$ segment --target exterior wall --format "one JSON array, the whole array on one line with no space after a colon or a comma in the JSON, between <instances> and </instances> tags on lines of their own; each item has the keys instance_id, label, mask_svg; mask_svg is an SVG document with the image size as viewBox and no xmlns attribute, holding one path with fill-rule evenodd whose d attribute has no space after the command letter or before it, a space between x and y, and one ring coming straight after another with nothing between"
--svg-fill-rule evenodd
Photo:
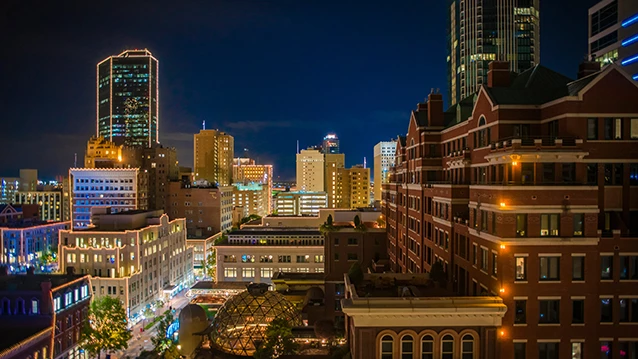
<instances>
[{"instance_id":1,"label":"exterior wall","mask_svg":"<svg viewBox=\"0 0 638 359\"><path fill-rule=\"evenodd\" d=\"M69 172L71 187L71 200L72 226L75 228L85 228L91 226L91 209L99 207L111 207L114 212L119 212L138 209L138 169L89 169L71 168Z\"/></svg>"},{"instance_id":2,"label":"exterior wall","mask_svg":"<svg viewBox=\"0 0 638 359\"><path fill-rule=\"evenodd\" d=\"M0 180L0 204L11 204L15 197L15 193L19 190L20 182L20 178L16 177L2 177Z\"/></svg>"},{"instance_id":3,"label":"exterior wall","mask_svg":"<svg viewBox=\"0 0 638 359\"><path fill-rule=\"evenodd\" d=\"M343 274L348 272L353 263L359 262L363 268L367 268L375 261L387 259L387 235L384 229L369 229L364 232L351 229L339 229L341 230L326 233L325 249L326 263L326 281L332 281L343 282Z\"/></svg>"},{"instance_id":4,"label":"exterior wall","mask_svg":"<svg viewBox=\"0 0 638 359\"><path fill-rule=\"evenodd\" d=\"M324 155L318 150L301 150L296 156L296 181L297 189L301 191L314 192L321 192L325 190L324 185Z\"/></svg>"},{"instance_id":5,"label":"exterior wall","mask_svg":"<svg viewBox=\"0 0 638 359\"><path fill-rule=\"evenodd\" d=\"M87 143L84 159L84 168L97 168L112 167L123 160L122 151L122 145L117 145L113 142L109 141L102 137L92 136Z\"/></svg>"},{"instance_id":6,"label":"exterior wall","mask_svg":"<svg viewBox=\"0 0 638 359\"><path fill-rule=\"evenodd\" d=\"M582 343L581 353L597 353L603 344L632 354L634 336L627 336L627 329L636 324L634 319L622 319L638 292L632 282L631 262L638 252L636 219L638 215L636 182L631 173L638 173L638 147L629 132L638 111L637 103L629 99L638 97L638 88L614 67L609 67L577 95L539 106L495 106L484 90L478 94L471 117L457 125L444 129L421 127L411 120L404 143L397 146L397 162L391 183L384 185L384 213L387 217L388 251L393 269L398 272L428 272L435 261L442 261L451 288L461 295L499 295L508 308L502 324L496 358L513 358L515 343L525 343L526 357L539 357L539 342L558 342L558 357L571 357L574 343ZM542 304L558 299L558 322L541 323ZM583 324L573 320L573 302L584 299ZM602 309L607 300L611 301L611 322L601 323ZM530 133L525 137L515 135L524 124ZM543 223L554 215L556 230ZM589 119L596 124L591 137L587 132ZM584 268L581 278L580 257ZM602 262L612 257L610 265Z\"/></svg>"},{"instance_id":7,"label":"exterior wall","mask_svg":"<svg viewBox=\"0 0 638 359\"><path fill-rule=\"evenodd\" d=\"M254 214L263 217L269 213L269 204L271 196L267 186L255 184L245 185L237 183L233 185L233 205L236 207L245 207L248 215L252 215Z\"/></svg>"},{"instance_id":8,"label":"exterior wall","mask_svg":"<svg viewBox=\"0 0 638 359\"><path fill-rule=\"evenodd\" d=\"M186 286L193 281L193 249L186 247L185 219L169 220L167 215L162 215L158 218L149 218L146 226L140 229L117 231L60 231L59 264L61 269L72 265L78 273L93 275L92 286L96 296L108 295L120 298L123 302L130 318L134 318L148 305L161 298L163 288L169 285Z\"/></svg>"},{"instance_id":9,"label":"exterior wall","mask_svg":"<svg viewBox=\"0 0 638 359\"><path fill-rule=\"evenodd\" d=\"M373 165L374 177L374 198L375 202L380 202L382 197L382 184L388 182L389 178L389 171L394 162L394 157L396 150L396 141L383 141L374 146L374 161Z\"/></svg>"},{"instance_id":10,"label":"exterior wall","mask_svg":"<svg viewBox=\"0 0 638 359\"><path fill-rule=\"evenodd\" d=\"M58 239L59 231L70 229L70 222L57 222L59 223L42 224L19 228L4 228L0 227L0 262L4 264L14 265L34 265L39 268L42 264L39 259L47 251L58 248Z\"/></svg>"},{"instance_id":11,"label":"exterior wall","mask_svg":"<svg viewBox=\"0 0 638 359\"><path fill-rule=\"evenodd\" d=\"M327 194L324 192L281 192L277 194L275 201L275 206L277 215L288 216L318 215L321 208L326 208L327 202Z\"/></svg>"},{"instance_id":12,"label":"exterior wall","mask_svg":"<svg viewBox=\"0 0 638 359\"><path fill-rule=\"evenodd\" d=\"M169 182L179 180L179 170L177 160L177 154L175 148L165 147L157 145L151 148L145 148L143 151L142 164L141 168L148 174L148 209L154 210L161 209L167 212L169 197Z\"/></svg>"},{"instance_id":13,"label":"exterior wall","mask_svg":"<svg viewBox=\"0 0 638 359\"><path fill-rule=\"evenodd\" d=\"M171 182L169 186L170 199L168 213L171 218L185 218L189 236L199 237L206 236L211 236L217 233L226 231L232 227L233 187L201 187L185 186L180 182Z\"/></svg>"},{"instance_id":14,"label":"exterior wall","mask_svg":"<svg viewBox=\"0 0 638 359\"><path fill-rule=\"evenodd\" d=\"M50 352L50 347L53 328L49 327L38 333L20 342L16 343L12 346L0 352L0 359L9 359L38 358L49 358Z\"/></svg>"},{"instance_id":15,"label":"exterior wall","mask_svg":"<svg viewBox=\"0 0 638 359\"><path fill-rule=\"evenodd\" d=\"M354 167L349 169L340 169L338 172L338 187L341 194L341 200L339 204L339 208L361 208L368 207L370 203L370 168Z\"/></svg>"},{"instance_id":16,"label":"exterior wall","mask_svg":"<svg viewBox=\"0 0 638 359\"><path fill-rule=\"evenodd\" d=\"M336 153L337 154L329 153L324 151L325 160L324 183L324 189L328 196L327 208L338 208L342 200L342 193L340 190L338 181L340 169L343 169L345 164L345 155Z\"/></svg>"},{"instance_id":17,"label":"exterior wall","mask_svg":"<svg viewBox=\"0 0 638 359\"><path fill-rule=\"evenodd\" d=\"M223 186L228 186L232 183L234 148L234 138L230 135L220 131L212 130L200 130L200 133L194 135L194 164L195 180L205 179L211 183L217 183Z\"/></svg>"},{"instance_id":18,"label":"exterior wall","mask_svg":"<svg viewBox=\"0 0 638 359\"><path fill-rule=\"evenodd\" d=\"M238 158L233 166L233 182L238 183L254 182L259 184L266 185L268 193L268 213L273 210L274 207L272 199L273 179L273 165L257 165L253 163L243 163Z\"/></svg>"},{"instance_id":19,"label":"exterior wall","mask_svg":"<svg viewBox=\"0 0 638 359\"><path fill-rule=\"evenodd\" d=\"M221 237L221 233L216 234L207 238L187 238L186 243L187 247L191 248L191 246L193 250L193 254L194 272L195 276L207 276L203 271L204 263L207 259L209 255L213 254L214 250L214 245L215 241Z\"/></svg>"},{"instance_id":20,"label":"exterior wall","mask_svg":"<svg viewBox=\"0 0 638 359\"><path fill-rule=\"evenodd\" d=\"M62 202L63 194L61 190L59 191L40 191L16 192L14 204L35 204L40 206L39 212L41 221L60 221L64 220L63 213L63 204Z\"/></svg>"}]
</instances>

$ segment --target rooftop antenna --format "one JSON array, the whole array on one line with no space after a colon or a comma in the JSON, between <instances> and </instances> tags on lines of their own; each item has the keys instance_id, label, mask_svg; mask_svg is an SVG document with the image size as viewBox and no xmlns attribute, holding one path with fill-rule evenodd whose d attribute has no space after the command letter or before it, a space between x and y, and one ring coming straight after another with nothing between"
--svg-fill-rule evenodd
<instances>
[{"instance_id":1,"label":"rooftop antenna","mask_svg":"<svg viewBox=\"0 0 638 359\"><path fill-rule=\"evenodd\" d=\"M363 167L364 169L368 167L367 166L366 157L364 157L363 162Z\"/></svg>"},{"instance_id":2,"label":"rooftop antenna","mask_svg":"<svg viewBox=\"0 0 638 359\"><path fill-rule=\"evenodd\" d=\"M297 140L297 148L296 153L299 154L299 140Z\"/></svg>"},{"instance_id":3,"label":"rooftop antenna","mask_svg":"<svg viewBox=\"0 0 638 359\"><path fill-rule=\"evenodd\" d=\"M204 119L202 125L204 131L206 129L205 125L205 121Z\"/></svg>"},{"instance_id":4,"label":"rooftop antenna","mask_svg":"<svg viewBox=\"0 0 638 359\"><path fill-rule=\"evenodd\" d=\"M77 168L77 153L74 153L74 168Z\"/></svg>"}]
</instances>

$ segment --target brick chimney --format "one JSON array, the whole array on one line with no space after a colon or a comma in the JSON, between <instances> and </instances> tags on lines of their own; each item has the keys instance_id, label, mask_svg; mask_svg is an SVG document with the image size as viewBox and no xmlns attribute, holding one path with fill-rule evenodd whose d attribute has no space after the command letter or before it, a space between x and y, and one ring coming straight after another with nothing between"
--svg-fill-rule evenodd
<instances>
[{"instance_id":1,"label":"brick chimney","mask_svg":"<svg viewBox=\"0 0 638 359\"><path fill-rule=\"evenodd\" d=\"M509 62L503 61L493 61L489 63L488 76L488 82L487 86L491 88L494 87L508 87L510 84L510 75Z\"/></svg>"},{"instance_id":2,"label":"brick chimney","mask_svg":"<svg viewBox=\"0 0 638 359\"><path fill-rule=\"evenodd\" d=\"M599 62L595 61L583 61L583 62L579 64L578 71L578 79L585 77L592 74L600 71L601 69L601 65Z\"/></svg>"},{"instance_id":3,"label":"brick chimney","mask_svg":"<svg viewBox=\"0 0 638 359\"><path fill-rule=\"evenodd\" d=\"M43 315L48 315L52 314L52 310L53 306L51 299L52 283L49 281L44 281L40 283L41 287L41 291L42 295L41 298L40 313Z\"/></svg>"},{"instance_id":4,"label":"brick chimney","mask_svg":"<svg viewBox=\"0 0 638 359\"><path fill-rule=\"evenodd\" d=\"M428 126L444 126L444 119L443 102L442 93L441 95L437 89L437 92L432 91L428 96L427 102L428 114Z\"/></svg>"}]
</instances>

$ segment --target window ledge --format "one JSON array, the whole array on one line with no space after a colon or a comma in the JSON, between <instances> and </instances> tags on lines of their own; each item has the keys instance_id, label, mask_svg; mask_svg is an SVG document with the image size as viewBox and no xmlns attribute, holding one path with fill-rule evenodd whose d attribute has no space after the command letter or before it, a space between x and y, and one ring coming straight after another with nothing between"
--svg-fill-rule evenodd
<instances>
[{"instance_id":1,"label":"window ledge","mask_svg":"<svg viewBox=\"0 0 638 359\"><path fill-rule=\"evenodd\" d=\"M620 325L638 325L638 322L619 322Z\"/></svg>"},{"instance_id":2,"label":"window ledge","mask_svg":"<svg viewBox=\"0 0 638 359\"><path fill-rule=\"evenodd\" d=\"M516 323L512 325L515 327L525 327L528 325L525 323Z\"/></svg>"},{"instance_id":3,"label":"window ledge","mask_svg":"<svg viewBox=\"0 0 638 359\"><path fill-rule=\"evenodd\" d=\"M544 284L559 284L562 282L559 280L539 280L539 283Z\"/></svg>"},{"instance_id":4,"label":"window ledge","mask_svg":"<svg viewBox=\"0 0 638 359\"><path fill-rule=\"evenodd\" d=\"M583 327L586 325L583 323L572 323L571 326L576 326Z\"/></svg>"},{"instance_id":5,"label":"window ledge","mask_svg":"<svg viewBox=\"0 0 638 359\"><path fill-rule=\"evenodd\" d=\"M620 279L620 282L623 283L638 283L638 280L636 279Z\"/></svg>"},{"instance_id":6,"label":"window ledge","mask_svg":"<svg viewBox=\"0 0 638 359\"><path fill-rule=\"evenodd\" d=\"M538 326L543 327L557 327L561 325L560 323L539 323Z\"/></svg>"},{"instance_id":7,"label":"window ledge","mask_svg":"<svg viewBox=\"0 0 638 359\"><path fill-rule=\"evenodd\" d=\"M603 283L612 283L615 281L612 279L601 279L600 282Z\"/></svg>"},{"instance_id":8,"label":"window ledge","mask_svg":"<svg viewBox=\"0 0 638 359\"><path fill-rule=\"evenodd\" d=\"M575 284L582 284L587 283L583 280L572 280L572 283Z\"/></svg>"},{"instance_id":9,"label":"window ledge","mask_svg":"<svg viewBox=\"0 0 638 359\"><path fill-rule=\"evenodd\" d=\"M528 281L516 281L513 283L518 284L528 284Z\"/></svg>"},{"instance_id":10,"label":"window ledge","mask_svg":"<svg viewBox=\"0 0 638 359\"><path fill-rule=\"evenodd\" d=\"M614 325L614 322L602 322L599 324L604 325Z\"/></svg>"}]
</instances>

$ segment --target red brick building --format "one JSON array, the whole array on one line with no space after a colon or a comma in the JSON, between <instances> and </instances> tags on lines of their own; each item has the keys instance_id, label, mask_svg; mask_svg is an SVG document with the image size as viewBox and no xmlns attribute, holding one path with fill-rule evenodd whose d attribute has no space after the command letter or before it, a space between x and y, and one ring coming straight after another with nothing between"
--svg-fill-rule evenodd
<instances>
[{"instance_id":1,"label":"red brick building","mask_svg":"<svg viewBox=\"0 0 638 359\"><path fill-rule=\"evenodd\" d=\"M492 62L489 69L488 83L475 95L444 111L442 95L433 93L411 114L407 135L399 139L391 183L384 184L383 207L387 220L389 263L396 272L428 273L434 261L441 261L453 290L460 295L499 295L508 309L499 331L497 358L579 358L601 355L606 358L624 358L638 355L638 181L638 86L617 66L611 65L600 71L590 64L581 65L579 79L573 80L539 65L518 75L510 73L506 63Z\"/></svg>"}]
</instances>

